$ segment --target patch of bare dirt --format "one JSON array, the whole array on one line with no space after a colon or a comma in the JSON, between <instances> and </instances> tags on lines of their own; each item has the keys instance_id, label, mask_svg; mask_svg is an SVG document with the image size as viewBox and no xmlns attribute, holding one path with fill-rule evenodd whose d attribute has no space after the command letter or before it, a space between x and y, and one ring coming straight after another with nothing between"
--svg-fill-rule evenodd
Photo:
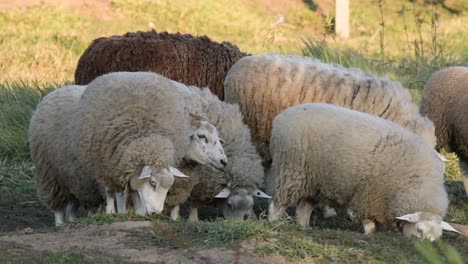
<instances>
[{"instance_id":1,"label":"patch of bare dirt","mask_svg":"<svg viewBox=\"0 0 468 264\"><path fill-rule=\"evenodd\" d=\"M36 193L23 193L14 195L10 194L6 195L2 193L0 196L0 233L5 232L21 230L27 228L33 228L35 229L51 227L53 225L54 221L52 213L45 208L38 199Z\"/></svg>"},{"instance_id":2,"label":"patch of bare dirt","mask_svg":"<svg viewBox=\"0 0 468 264\"><path fill-rule=\"evenodd\" d=\"M130 262L146 262L153 263L163 261L167 263L257 263L288 263L282 258L260 258L253 255L253 247L247 243L242 243L238 249L234 250L230 249L216 248L197 250L190 248L176 248L158 247L148 239L140 238L147 231L149 238L154 232L150 230L155 228L154 223L147 221L128 221L102 225L93 225L70 227L64 227L56 232L52 231L50 232L14 234L0 236L0 245L7 243L18 245L16 248L26 248L30 249L34 252L50 252L55 253L73 250L74 252L87 251L99 252L100 254L118 258Z\"/></svg>"}]
</instances>

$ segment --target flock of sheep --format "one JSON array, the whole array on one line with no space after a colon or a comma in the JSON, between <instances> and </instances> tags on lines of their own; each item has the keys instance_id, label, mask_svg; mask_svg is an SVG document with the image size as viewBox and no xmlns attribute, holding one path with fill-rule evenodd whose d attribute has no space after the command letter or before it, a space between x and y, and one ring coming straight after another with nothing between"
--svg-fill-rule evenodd
<instances>
[{"instance_id":1,"label":"flock of sheep","mask_svg":"<svg viewBox=\"0 0 468 264\"><path fill-rule=\"evenodd\" d=\"M373 233L377 228L390 229L398 228L405 234L433 241L442 235L442 230L457 231L443 220L449 203L444 184L444 157L437 152L444 148L458 155L466 189L468 188L468 111L468 67L447 68L434 74L425 87L421 110L412 100L410 93L400 83L355 69L295 55L253 55L241 52L234 44L214 42L207 37L195 37L188 34L157 33L153 30L95 39L80 58L75 73L75 84L57 89L43 98L31 118L28 134L32 158L36 168L36 180L39 196L54 213L56 226L75 219L79 208L95 212L104 206L107 213L121 213L132 210L140 214L158 214L167 211L173 220L179 219L180 204L187 203L190 208L190 220L198 220L198 206L211 205L221 209L226 219L256 218L253 208L255 197L269 199L268 218L272 222L284 216L287 208L295 205L297 223L307 228L313 208L320 206L327 217L335 214L334 207L346 208L349 214L362 222L365 233Z\"/></svg>"}]
</instances>

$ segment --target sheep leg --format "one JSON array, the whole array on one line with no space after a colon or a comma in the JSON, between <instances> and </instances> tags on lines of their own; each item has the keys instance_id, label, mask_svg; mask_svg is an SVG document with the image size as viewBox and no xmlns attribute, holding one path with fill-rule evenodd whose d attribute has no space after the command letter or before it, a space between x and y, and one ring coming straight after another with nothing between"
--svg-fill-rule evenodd
<instances>
[{"instance_id":1,"label":"sheep leg","mask_svg":"<svg viewBox=\"0 0 468 264\"><path fill-rule=\"evenodd\" d=\"M71 200L68 205L66 209L66 214L68 223L69 222L73 222L77 220L77 211L79 206L79 202L75 200Z\"/></svg>"},{"instance_id":2,"label":"sheep leg","mask_svg":"<svg viewBox=\"0 0 468 264\"><path fill-rule=\"evenodd\" d=\"M116 202L117 208L117 213L126 213L126 204L127 203L123 202L127 200L127 195L122 192L116 192L115 195Z\"/></svg>"},{"instance_id":3,"label":"sheep leg","mask_svg":"<svg viewBox=\"0 0 468 264\"><path fill-rule=\"evenodd\" d=\"M328 205L324 205L322 208L323 216L325 218L336 217L337 215L337 214L334 208L329 207Z\"/></svg>"},{"instance_id":4,"label":"sheep leg","mask_svg":"<svg viewBox=\"0 0 468 264\"><path fill-rule=\"evenodd\" d=\"M270 222L273 221L279 220L282 215L283 215L287 208L286 206L279 206L277 209L274 202L275 201L272 201L269 206L268 215L268 219Z\"/></svg>"},{"instance_id":5,"label":"sheep leg","mask_svg":"<svg viewBox=\"0 0 468 264\"><path fill-rule=\"evenodd\" d=\"M176 206L171 210L170 217L171 220L176 221L179 217L180 206L178 205Z\"/></svg>"},{"instance_id":6,"label":"sheep leg","mask_svg":"<svg viewBox=\"0 0 468 264\"><path fill-rule=\"evenodd\" d=\"M310 221L310 216L312 212L314 207L312 203L306 199L300 199L300 200L296 208L296 218L297 224L298 224L304 228L309 227Z\"/></svg>"},{"instance_id":7,"label":"sheep leg","mask_svg":"<svg viewBox=\"0 0 468 264\"><path fill-rule=\"evenodd\" d=\"M64 224L65 214L65 209L60 209L62 210L58 210L54 211L55 222L55 226L60 226Z\"/></svg>"},{"instance_id":8,"label":"sheep leg","mask_svg":"<svg viewBox=\"0 0 468 264\"><path fill-rule=\"evenodd\" d=\"M196 207L190 207L190 209L189 220L197 222L199 221L198 216L198 208Z\"/></svg>"},{"instance_id":9,"label":"sheep leg","mask_svg":"<svg viewBox=\"0 0 468 264\"><path fill-rule=\"evenodd\" d=\"M362 222L364 229L364 233L367 235L375 232L376 226L374 221L369 219L363 219Z\"/></svg>"},{"instance_id":10,"label":"sheep leg","mask_svg":"<svg viewBox=\"0 0 468 264\"><path fill-rule=\"evenodd\" d=\"M141 215L145 215L146 213L146 211L139 196L138 192L133 192L131 193L132 197L133 207L136 214Z\"/></svg>"},{"instance_id":11,"label":"sheep leg","mask_svg":"<svg viewBox=\"0 0 468 264\"><path fill-rule=\"evenodd\" d=\"M459 158L459 162L461 173L463 177L465 191L468 196L468 158L467 160L464 156L460 156Z\"/></svg>"},{"instance_id":12,"label":"sheep leg","mask_svg":"<svg viewBox=\"0 0 468 264\"><path fill-rule=\"evenodd\" d=\"M115 206L115 192L110 188L106 187L105 189L106 197L106 214L112 214L116 213Z\"/></svg>"}]
</instances>

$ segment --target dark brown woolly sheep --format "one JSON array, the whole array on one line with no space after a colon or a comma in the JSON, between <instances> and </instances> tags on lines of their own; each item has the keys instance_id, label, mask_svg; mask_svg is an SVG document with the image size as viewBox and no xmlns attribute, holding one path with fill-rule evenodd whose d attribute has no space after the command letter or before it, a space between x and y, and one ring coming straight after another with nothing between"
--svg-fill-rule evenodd
<instances>
[{"instance_id":1,"label":"dark brown woolly sheep","mask_svg":"<svg viewBox=\"0 0 468 264\"><path fill-rule=\"evenodd\" d=\"M154 30L146 32L129 32L121 36L117 35L95 39L79 59L75 73L75 84L86 85L99 76L110 72L123 71L150 71L158 73L170 79L189 85L200 87L207 87L223 101L224 96L223 81L230 67L241 58L248 55L240 51L238 47L228 42L216 43L206 36L200 36L196 37L189 34L172 33L164 32L159 33Z\"/></svg>"}]
</instances>

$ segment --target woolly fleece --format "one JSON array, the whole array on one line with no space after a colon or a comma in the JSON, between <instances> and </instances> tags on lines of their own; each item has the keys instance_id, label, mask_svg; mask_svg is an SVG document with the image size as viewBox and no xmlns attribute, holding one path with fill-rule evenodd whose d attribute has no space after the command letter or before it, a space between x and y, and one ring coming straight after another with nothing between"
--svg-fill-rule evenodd
<instances>
[{"instance_id":1,"label":"woolly fleece","mask_svg":"<svg viewBox=\"0 0 468 264\"><path fill-rule=\"evenodd\" d=\"M448 206L447 194L443 183L444 165L435 150L420 137L397 124L372 115L328 104L309 104L295 105L282 112L274 119L270 150L273 159L271 171L277 185L274 201L276 207L294 205L302 198L328 202L333 206L341 206L349 208L361 219L372 219L386 227L390 227L390 221L395 217L419 211L431 212L444 217Z\"/></svg>"},{"instance_id":2,"label":"woolly fleece","mask_svg":"<svg viewBox=\"0 0 468 264\"><path fill-rule=\"evenodd\" d=\"M120 36L101 37L94 40L81 56L78 62L75 73L75 84L87 84L97 77L110 72L125 71L152 71L179 82L200 87L207 87L222 100L224 96L223 81L229 68L241 58L248 55L240 51L238 47L228 42L216 43L206 36L200 36L196 37L189 34L158 32L153 30L146 32L130 32Z\"/></svg>"},{"instance_id":3,"label":"woolly fleece","mask_svg":"<svg viewBox=\"0 0 468 264\"><path fill-rule=\"evenodd\" d=\"M232 103L238 103L247 124L251 130L253 141L263 159L269 160L268 148L273 118L281 111L292 105L310 102L320 102L329 103L371 114L396 122L422 136L431 144L435 145L434 127L431 121L419 114L418 107L412 100L411 94L400 83L366 73L354 68L345 68L339 65L323 63L315 59L293 55L285 55L266 54L245 57L239 60L229 71L224 82L225 92L225 101Z\"/></svg>"}]
</instances>

